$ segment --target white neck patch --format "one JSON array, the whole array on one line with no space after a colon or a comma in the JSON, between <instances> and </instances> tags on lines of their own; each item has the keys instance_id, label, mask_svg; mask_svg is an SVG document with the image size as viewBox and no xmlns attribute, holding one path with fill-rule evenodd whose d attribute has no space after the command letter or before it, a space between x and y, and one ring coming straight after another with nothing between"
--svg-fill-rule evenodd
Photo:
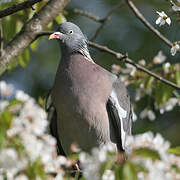
<instances>
[{"instance_id":1,"label":"white neck patch","mask_svg":"<svg viewBox=\"0 0 180 180\"><path fill-rule=\"evenodd\" d=\"M79 50L82 55L89 61L93 63L95 63L92 59L89 53L89 51L86 44L85 46L84 46L84 47Z\"/></svg>"}]
</instances>

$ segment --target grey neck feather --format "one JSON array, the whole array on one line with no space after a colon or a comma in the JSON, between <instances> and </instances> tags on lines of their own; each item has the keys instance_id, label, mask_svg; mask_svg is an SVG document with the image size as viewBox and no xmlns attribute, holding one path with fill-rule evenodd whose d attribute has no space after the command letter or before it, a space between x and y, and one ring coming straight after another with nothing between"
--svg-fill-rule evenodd
<instances>
[{"instance_id":1,"label":"grey neck feather","mask_svg":"<svg viewBox=\"0 0 180 180\"><path fill-rule=\"evenodd\" d=\"M92 62L93 64L94 62L91 57L89 51L87 47L87 45L84 45L83 47L79 49L79 51L87 60Z\"/></svg>"},{"instance_id":2,"label":"grey neck feather","mask_svg":"<svg viewBox=\"0 0 180 180\"><path fill-rule=\"evenodd\" d=\"M87 44L87 43L86 39L85 41L80 41L73 46L72 45L70 46L66 46L66 44L62 43L64 44L60 43L60 44L62 52L64 55L67 55L67 53L70 54L78 53L82 54L85 58L87 60L93 63L95 63L92 59L89 52Z\"/></svg>"}]
</instances>

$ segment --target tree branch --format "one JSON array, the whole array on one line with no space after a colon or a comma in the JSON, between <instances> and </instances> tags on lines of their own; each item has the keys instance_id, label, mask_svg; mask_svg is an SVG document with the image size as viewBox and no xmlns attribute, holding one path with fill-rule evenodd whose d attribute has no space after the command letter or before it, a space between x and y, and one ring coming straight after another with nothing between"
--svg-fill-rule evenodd
<instances>
[{"instance_id":1,"label":"tree branch","mask_svg":"<svg viewBox=\"0 0 180 180\"><path fill-rule=\"evenodd\" d=\"M33 5L43 0L27 0L27 1L14 5L5 9L0 11L0 18L10 15L18 11L28 8L32 8L32 4Z\"/></svg>"},{"instance_id":2,"label":"tree branch","mask_svg":"<svg viewBox=\"0 0 180 180\"><path fill-rule=\"evenodd\" d=\"M123 59L125 63L128 63L134 66L139 70L144 72L152 76L162 82L176 89L180 90L180 86L179 86L172 82L167 80L160 76L154 73L140 65L136 63L129 58L125 55L122 54L118 52L116 52L108 48L108 47L97 44L90 41L89 44L91 46L100 50L111 54L115 56L118 60L122 60ZM173 45L171 41L170 41L165 37L156 29L149 23L139 11L136 7L131 0L126 0L127 3L134 13L138 19L140 19L142 23L156 35L164 42L170 47ZM96 16L89 13L87 13L81 10L79 10L79 14L86 16L91 19L97 22L103 23L103 20ZM110 12L112 11L109 12L110 14L114 11ZM93 40L95 39L93 38L92 38ZM108 17L108 14L107 15Z\"/></svg>"},{"instance_id":3,"label":"tree branch","mask_svg":"<svg viewBox=\"0 0 180 180\"><path fill-rule=\"evenodd\" d=\"M171 41L170 41L164 36L156 29L149 23L141 13L136 7L132 1L130 0L126 0L127 3L130 8L138 19L150 30L158 37L170 47L174 46L173 45Z\"/></svg>"},{"instance_id":4,"label":"tree branch","mask_svg":"<svg viewBox=\"0 0 180 180\"><path fill-rule=\"evenodd\" d=\"M146 73L152 76L162 82L178 90L180 90L180 86L179 86L172 82L167 80L167 79L162 78L164 77L159 76L151 71L136 63L125 55L122 54L118 52L112 50L105 46L103 46L93 42L89 42L89 45L100 50L104 52L106 52L115 56L117 60L122 60L126 63L130 64L137 68L137 69Z\"/></svg>"},{"instance_id":5,"label":"tree branch","mask_svg":"<svg viewBox=\"0 0 180 180\"><path fill-rule=\"evenodd\" d=\"M4 41L3 38L3 32L2 23L0 19L0 54L4 53L3 52Z\"/></svg>"},{"instance_id":6,"label":"tree branch","mask_svg":"<svg viewBox=\"0 0 180 180\"><path fill-rule=\"evenodd\" d=\"M16 59L32 41L36 38L37 34L41 32L48 24L50 22L59 14L68 3L71 0L49 0L45 6L37 13L32 17L30 21L25 24L21 30L5 48L4 47L3 53L0 58L0 75L6 70L9 65L9 64L13 63Z\"/></svg>"},{"instance_id":7,"label":"tree branch","mask_svg":"<svg viewBox=\"0 0 180 180\"><path fill-rule=\"evenodd\" d=\"M154 77L156 79L174 88L178 90L180 90L180 86L179 86L176 84L156 74L142 66L137 63L136 63L131 59L126 56L128 55L124 55L111 49L106 46L103 46L98 44L91 41L89 41L88 44L92 47L93 47L102 51L110 54L116 57L117 60L122 60L126 63L130 64L137 68L139 70ZM51 34L52 34L52 32L48 32L44 31L46 32L39 32L41 33L37 34L36 39L41 36L47 35L45 36L47 36Z\"/></svg>"}]
</instances>

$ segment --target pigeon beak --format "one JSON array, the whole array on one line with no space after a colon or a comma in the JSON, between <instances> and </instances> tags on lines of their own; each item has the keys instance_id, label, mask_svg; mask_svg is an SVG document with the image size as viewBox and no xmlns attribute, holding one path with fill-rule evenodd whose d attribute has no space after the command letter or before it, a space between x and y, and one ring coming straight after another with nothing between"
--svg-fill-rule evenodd
<instances>
[{"instance_id":1,"label":"pigeon beak","mask_svg":"<svg viewBox=\"0 0 180 180\"><path fill-rule=\"evenodd\" d=\"M59 32L56 32L54 33L49 36L49 40L56 39L60 39L60 36L63 34Z\"/></svg>"}]
</instances>

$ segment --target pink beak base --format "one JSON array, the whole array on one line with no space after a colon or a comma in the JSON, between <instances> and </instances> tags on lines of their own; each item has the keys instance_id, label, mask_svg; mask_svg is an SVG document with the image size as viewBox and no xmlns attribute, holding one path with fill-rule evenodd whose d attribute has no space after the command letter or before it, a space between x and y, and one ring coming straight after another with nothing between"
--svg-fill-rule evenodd
<instances>
[{"instance_id":1,"label":"pink beak base","mask_svg":"<svg viewBox=\"0 0 180 180\"><path fill-rule=\"evenodd\" d=\"M56 32L54 33L49 36L49 40L56 39L57 39L63 34L59 32Z\"/></svg>"}]
</instances>

